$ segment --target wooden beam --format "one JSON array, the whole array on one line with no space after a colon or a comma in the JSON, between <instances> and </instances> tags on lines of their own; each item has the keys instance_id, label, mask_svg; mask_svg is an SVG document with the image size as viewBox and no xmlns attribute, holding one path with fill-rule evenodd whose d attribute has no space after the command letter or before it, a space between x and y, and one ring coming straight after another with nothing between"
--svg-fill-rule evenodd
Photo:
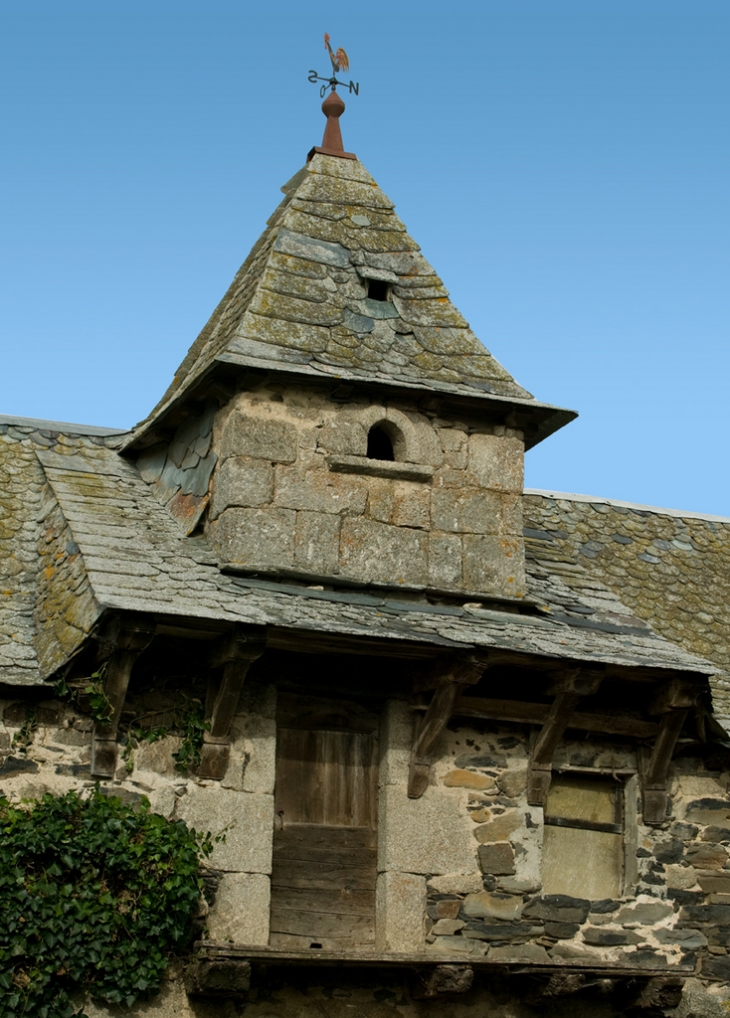
<instances>
[{"instance_id":1,"label":"wooden beam","mask_svg":"<svg viewBox=\"0 0 730 1018\"><path fill-rule=\"evenodd\" d=\"M440 683L434 693L430 704L417 729L412 748L409 770L408 798L420 798L428 785L432 758L431 754L439 737L452 716L455 704L465 688L478 682L486 667L483 661L472 654L446 662L442 659L438 664L440 672Z\"/></svg>"},{"instance_id":2,"label":"wooden beam","mask_svg":"<svg viewBox=\"0 0 730 1018\"><path fill-rule=\"evenodd\" d=\"M464 687L460 684L446 682L434 692L431 702L420 724L412 749L409 771L408 796L412 798L420 798L428 785L431 763L431 752L436 742L452 715L454 706Z\"/></svg>"},{"instance_id":3,"label":"wooden beam","mask_svg":"<svg viewBox=\"0 0 730 1018\"><path fill-rule=\"evenodd\" d=\"M693 684L686 679L676 677L662 685L652 701L649 712L653 714L663 714L668 711L693 708L697 703L701 690L697 684Z\"/></svg>"},{"instance_id":4,"label":"wooden beam","mask_svg":"<svg viewBox=\"0 0 730 1018\"><path fill-rule=\"evenodd\" d=\"M467 696L462 696L454 707L454 716L502 721L533 725L543 725L550 708L547 704L534 703ZM657 735L659 728L658 722L645 720L634 716L604 712L598 713L580 712L576 711L570 717L567 728L606 734L611 734L633 738L652 739Z\"/></svg>"},{"instance_id":5,"label":"wooden beam","mask_svg":"<svg viewBox=\"0 0 730 1018\"><path fill-rule=\"evenodd\" d=\"M677 741L688 713L688 707L666 712L661 721L658 735L643 777L643 814L645 824L663 824L666 820L668 771Z\"/></svg>"},{"instance_id":6,"label":"wooden beam","mask_svg":"<svg viewBox=\"0 0 730 1018\"><path fill-rule=\"evenodd\" d=\"M95 723L92 734L91 759L91 773L92 777L109 778L115 775L117 759L117 737L119 723L133 667L138 657L151 641L155 632L155 624L145 619L121 621L116 618L101 638L101 646L106 654L104 686L104 692L111 704L111 715L107 723Z\"/></svg>"},{"instance_id":7,"label":"wooden beam","mask_svg":"<svg viewBox=\"0 0 730 1018\"><path fill-rule=\"evenodd\" d=\"M552 761L554 753L570 720L572 714L581 697L577 693L563 692L556 696L549 710L544 723L533 744L528 775L527 800L530 805L545 805L552 774Z\"/></svg>"},{"instance_id":8,"label":"wooden beam","mask_svg":"<svg viewBox=\"0 0 730 1018\"><path fill-rule=\"evenodd\" d=\"M530 805L545 805L552 775L552 762L554 753L582 696L591 695L597 691L605 674L605 668L567 668L557 673L548 691L556 694L540 731L537 735L532 746L528 771L527 798Z\"/></svg>"},{"instance_id":9,"label":"wooden beam","mask_svg":"<svg viewBox=\"0 0 730 1018\"><path fill-rule=\"evenodd\" d=\"M210 729L205 732L198 775L202 778L220 779L225 775L230 757L230 730L247 673L252 663L260 657L266 646L265 634L259 630L246 629L239 626L212 651L209 662L211 669L223 667L223 673L218 687L211 696Z\"/></svg>"}]
</instances>

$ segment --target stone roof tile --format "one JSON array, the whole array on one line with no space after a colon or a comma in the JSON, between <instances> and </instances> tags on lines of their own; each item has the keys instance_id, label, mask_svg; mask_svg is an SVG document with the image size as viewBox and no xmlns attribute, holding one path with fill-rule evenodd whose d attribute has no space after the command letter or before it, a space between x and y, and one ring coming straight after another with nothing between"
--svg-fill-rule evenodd
<instances>
[{"instance_id":1,"label":"stone roof tile","mask_svg":"<svg viewBox=\"0 0 730 1018\"><path fill-rule=\"evenodd\" d=\"M675 644L714 663L715 669L711 682L716 713L723 723L730 724L730 518L690 513L565 493L526 491L524 502L529 546L551 572L573 569L589 575L596 583L612 591L636 617Z\"/></svg>"},{"instance_id":2,"label":"stone roof tile","mask_svg":"<svg viewBox=\"0 0 730 1018\"><path fill-rule=\"evenodd\" d=\"M141 428L158 417L217 361L253 366L284 367L317 375L335 366L340 376L400 383L406 377L412 384L480 397L491 394L540 406L485 349L448 297L448 292L392 209L393 205L359 162L318 154L283 189L285 196L230 287L186 357L160 403ZM370 301L367 308L367 279L383 279L394 287L386 301ZM390 318L390 331L378 330L372 323ZM366 341L377 332L377 344Z\"/></svg>"}]
</instances>

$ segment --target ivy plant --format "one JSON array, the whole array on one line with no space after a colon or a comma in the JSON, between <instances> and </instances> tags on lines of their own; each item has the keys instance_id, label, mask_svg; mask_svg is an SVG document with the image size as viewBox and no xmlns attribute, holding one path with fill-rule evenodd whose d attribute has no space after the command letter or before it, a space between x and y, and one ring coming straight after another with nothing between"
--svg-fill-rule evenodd
<instances>
[{"instance_id":1,"label":"ivy plant","mask_svg":"<svg viewBox=\"0 0 730 1018\"><path fill-rule=\"evenodd\" d=\"M172 822L151 812L145 799L137 809L95 789L86 799L73 791L61 796L45 795L40 802L15 805L0 797L0 1018L87 1018L73 1006L74 995L87 993L99 1001L130 1006L139 998L158 992L171 954L184 950L190 939L202 889L200 862L212 852L213 838L195 832L180 821Z\"/></svg>"},{"instance_id":2,"label":"ivy plant","mask_svg":"<svg viewBox=\"0 0 730 1018\"><path fill-rule=\"evenodd\" d=\"M94 721L100 724L106 724L111 720L113 712L112 705L104 690L105 665L93 674L87 679L83 679L69 684L63 677L54 684L54 691L57 697L71 700L81 709L88 713Z\"/></svg>"}]
</instances>

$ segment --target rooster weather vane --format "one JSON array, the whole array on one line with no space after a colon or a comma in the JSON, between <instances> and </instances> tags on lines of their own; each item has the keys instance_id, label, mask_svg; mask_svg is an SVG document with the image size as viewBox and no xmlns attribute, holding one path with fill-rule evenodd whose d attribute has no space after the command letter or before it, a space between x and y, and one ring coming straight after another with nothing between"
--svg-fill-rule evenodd
<instances>
[{"instance_id":1,"label":"rooster weather vane","mask_svg":"<svg viewBox=\"0 0 730 1018\"><path fill-rule=\"evenodd\" d=\"M350 80L349 83L337 80L338 71L349 71L349 59L345 50L341 47L334 51L331 46L329 33L324 33L324 46L328 52L332 66L332 76L328 78L319 76L315 70L309 70L308 81L314 83L318 81L326 82L320 88L320 95L323 99L329 86L334 93L337 85L348 89L350 93L359 94L359 84Z\"/></svg>"}]
</instances>

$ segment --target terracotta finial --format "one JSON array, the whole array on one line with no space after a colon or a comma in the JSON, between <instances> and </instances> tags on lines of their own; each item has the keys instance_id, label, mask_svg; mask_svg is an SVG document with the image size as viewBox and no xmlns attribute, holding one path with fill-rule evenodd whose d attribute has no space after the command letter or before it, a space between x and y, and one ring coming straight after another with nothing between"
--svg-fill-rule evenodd
<instances>
[{"instance_id":1,"label":"terracotta finial","mask_svg":"<svg viewBox=\"0 0 730 1018\"><path fill-rule=\"evenodd\" d=\"M327 118L321 147L314 147L308 155L308 162L316 153L348 159L356 159L356 155L344 151L340 126L339 118L345 110L345 103L337 93L333 86L331 91L322 104L322 111Z\"/></svg>"}]
</instances>

